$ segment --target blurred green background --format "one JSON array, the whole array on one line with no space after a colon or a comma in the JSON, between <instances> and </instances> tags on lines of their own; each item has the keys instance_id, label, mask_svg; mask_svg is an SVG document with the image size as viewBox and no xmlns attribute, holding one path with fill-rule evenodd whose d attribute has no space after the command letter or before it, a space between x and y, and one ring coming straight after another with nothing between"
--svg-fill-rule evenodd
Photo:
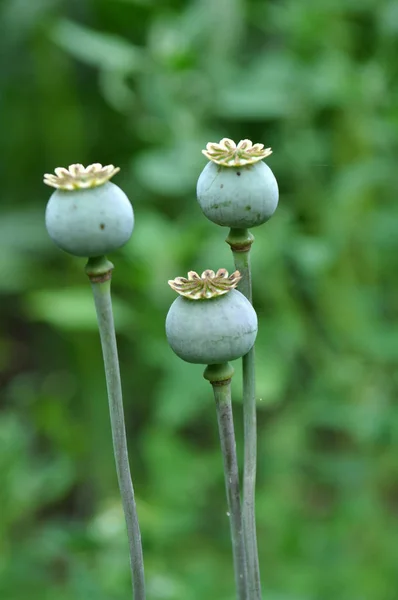
<instances>
[{"instance_id":1,"label":"blurred green background","mask_svg":"<svg viewBox=\"0 0 398 600\"><path fill-rule=\"evenodd\" d=\"M130 195L137 222L130 244L111 257L115 264L113 287L132 468L143 535L149 600L231 600L234 596L231 552L212 392L199 367L184 364L168 349L164 333L165 315L175 296L165 282L192 269L234 267L223 229L204 219L195 200L196 179L206 162L200 151L208 141L248 138L274 148L268 162L280 184L280 207L271 222L255 231L253 253L254 299L261 323L257 349L259 450L257 510L261 569L265 600L396 600L398 596L398 284L398 207L397 203L398 103L398 2L394 0L3 0L0 7L1 336L0 342L0 597L5 600L120 600L131 597L126 537L114 469L104 374L92 299L82 260L70 258L51 244L44 228L44 209L51 191L42 184L42 174L74 162L116 164L122 168L115 181ZM242 433L239 364L234 386L237 437L241 448Z\"/></svg>"}]
</instances>

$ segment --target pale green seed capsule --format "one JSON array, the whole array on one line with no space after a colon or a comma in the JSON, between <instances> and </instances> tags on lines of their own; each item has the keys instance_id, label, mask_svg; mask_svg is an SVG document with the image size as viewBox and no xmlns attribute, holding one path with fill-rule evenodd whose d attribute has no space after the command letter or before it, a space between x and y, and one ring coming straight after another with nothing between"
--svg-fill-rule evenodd
<instances>
[{"instance_id":1,"label":"pale green seed capsule","mask_svg":"<svg viewBox=\"0 0 398 600\"><path fill-rule=\"evenodd\" d=\"M225 167L209 162L205 167L198 180L197 187L197 197L200 207L207 218L218 225L234 228L247 229L261 225L271 218L277 208L279 195L277 181L271 169L263 162L241 167Z\"/></svg>"},{"instance_id":2,"label":"pale green seed capsule","mask_svg":"<svg viewBox=\"0 0 398 600\"><path fill-rule=\"evenodd\" d=\"M240 229L246 229L258 226L269 220L277 208L279 195L277 182L272 170L261 160L271 154L271 149L259 144L253 145L250 140L243 140L237 145L231 140L225 138L218 143L209 143L203 153L210 161L205 167L199 177L197 184L197 198L202 211L208 219L219 225Z\"/></svg>"},{"instance_id":3,"label":"pale green seed capsule","mask_svg":"<svg viewBox=\"0 0 398 600\"><path fill-rule=\"evenodd\" d=\"M186 362L198 364L216 364L228 362L247 354L254 344L258 328L256 312L245 296L235 289L231 289L241 279L238 271L228 278L228 273L222 269L215 274L211 271L205 271L200 278L195 272L190 272L188 279L179 278L168 283L183 296L177 298L171 306L166 319L166 336L173 351ZM197 288L193 289L193 282L197 284Z\"/></svg>"},{"instance_id":4,"label":"pale green seed capsule","mask_svg":"<svg viewBox=\"0 0 398 600\"><path fill-rule=\"evenodd\" d=\"M129 239L132 233L134 225L134 217L132 205L123 191L116 185L108 181L111 170L100 165L93 165L85 169L80 165L71 165L68 170L57 169L58 176L46 176L45 182L58 188L52 195L47 205L45 219L47 230L52 239L60 248L73 255L91 257L100 256L110 253L124 245ZM112 175L116 170L111 166L113 170Z\"/></svg>"}]
</instances>

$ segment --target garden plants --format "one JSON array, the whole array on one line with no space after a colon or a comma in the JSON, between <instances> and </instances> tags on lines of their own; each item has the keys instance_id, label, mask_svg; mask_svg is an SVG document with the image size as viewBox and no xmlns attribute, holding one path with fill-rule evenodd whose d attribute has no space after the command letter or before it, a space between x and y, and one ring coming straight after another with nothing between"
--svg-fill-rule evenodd
<instances>
[{"instance_id":1,"label":"garden plants","mask_svg":"<svg viewBox=\"0 0 398 600\"><path fill-rule=\"evenodd\" d=\"M171 306L166 319L166 333L170 346L179 357L188 362L207 365L203 376L212 384L215 399L220 440L224 466L224 472L233 551L236 586L239 600L248 600L246 553L241 510L238 467L231 400L231 379L234 371L228 361L233 360L247 354L253 345L257 334L257 316L251 304L244 295L235 289L241 277L237 270L230 277L225 269L219 269L216 274L211 270L204 271L201 276L192 271L188 273L188 278L179 277L168 282L170 286L180 295Z\"/></svg>"},{"instance_id":2,"label":"garden plants","mask_svg":"<svg viewBox=\"0 0 398 600\"><path fill-rule=\"evenodd\" d=\"M216 224L231 228L226 240L231 247L236 268L241 274L239 288L249 301L252 302L252 288L250 260L250 252L254 237L249 230L266 222L271 218L277 208L279 195L277 182L271 169L262 161L272 153L271 148L264 148L264 144L254 144L247 139L241 141L236 145L231 139L225 138L218 143L208 143L203 153L209 160L199 177L197 184L197 196L199 204L206 217ZM242 357L244 418L244 462L243 485L243 524L247 559L249 600L261 600L261 589L256 530L255 509L255 491L257 452L255 381L255 360L254 346Z\"/></svg>"},{"instance_id":3,"label":"garden plants","mask_svg":"<svg viewBox=\"0 0 398 600\"><path fill-rule=\"evenodd\" d=\"M200 175L197 185L197 198L203 212L213 223L231 228L226 240L232 249L236 269L230 276L226 269L204 270L201 275L191 270L186 277L177 277L167 283L178 294L166 316L166 335L169 344L177 356L189 363L205 365L204 377L211 383L215 401L224 472L237 595L239 600L261 600L261 591L255 520L255 489L257 449L254 346L258 327L257 315L252 305L250 251L254 238L249 230L268 221L275 211L278 203L278 186L272 171L262 160L271 154L271 149L244 139L238 145L225 137L219 144L209 143L203 152L209 161ZM120 373L111 299L111 281L113 265L105 256L124 245L130 238L134 225L134 213L130 201L121 189L108 180L120 170L112 165L104 166L96 163L87 167L77 164L55 169L55 174L45 174L44 182L55 189L47 204L45 219L48 234L61 249L75 256L89 258L85 268L92 287L102 348L108 396L115 461L128 535L134 600L145 600L144 566L140 530L128 457ZM234 370L229 362L241 358L243 374L244 442L243 494L241 498L231 396L231 380Z\"/></svg>"},{"instance_id":4,"label":"garden plants","mask_svg":"<svg viewBox=\"0 0 398 600\"><path fill-rule=\"evenodd\" d=\"M134 600L145 600L145 590L143 556L140 531L133 487L129 465L123 405L121 381L110 291L113 264L104 256L125 244L131 236L134 225L133 209L127 197L121 189L108 180L120 170L112 165L106 166L96 163L85 168L80 164L69 165L69 169L57 168L54 174L46 174L43 179L46 184L56 188L47 205L46 212L46 227L51 238L59 247L75 256L87 256L88 260L85 270L90 280L94 298L103 355L110 413L114 452L119 485L126 522L129 545Z\"/></svg>"}]
</instances>

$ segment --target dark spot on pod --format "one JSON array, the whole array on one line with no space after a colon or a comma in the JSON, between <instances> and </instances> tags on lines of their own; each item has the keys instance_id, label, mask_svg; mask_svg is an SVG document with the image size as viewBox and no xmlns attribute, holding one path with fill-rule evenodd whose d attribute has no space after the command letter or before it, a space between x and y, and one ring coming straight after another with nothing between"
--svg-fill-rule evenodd
<instances>
[{"instance_id":1,"label":"dark spot on pod","mask_svg":"<svg viewBox=\"0 0 398 600\"><path fill-rule=\"evenodd\" d=\"M236 175L237 173L237 176L239 176L241 175L241 172L237 171Z\"/></svg>"},{"instance_id":2,"label":"dark spot on pod","mask_svg":"<svg viewBox=\"0 0 398 600\"><path fill-rule=\"evenodd\" d=\"M224 186L224 184L221 184L220 186L221 190Z\"/></svg>"},{"instance_id":3,"label":"dark spot on pod","mask_svg":"<svg viewBox=\"0 0 398 600\"><path fill-rule=\"evenodd\" d=\"M105 224L103 223L101 223L100 226L99 226L101 230L105 229Z\"/></svg>"},{"instance_id":4,"label":"dark spot on pod","mask_svg":"<svg viewBox=\"0 0 398 600\"><path fill-rule=\"evenodd\" d=\"M249 205L248 205L244 208L248 211L250 211L251 210L251 206Z\"/></svg>"}]
</instances>

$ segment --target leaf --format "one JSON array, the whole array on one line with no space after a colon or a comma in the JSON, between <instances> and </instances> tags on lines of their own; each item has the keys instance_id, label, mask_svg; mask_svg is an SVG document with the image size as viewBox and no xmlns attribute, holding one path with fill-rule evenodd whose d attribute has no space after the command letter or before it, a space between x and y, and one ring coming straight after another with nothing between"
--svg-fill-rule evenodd
<instances>
[{"instance_id":1,"label":"leaf","mask_svg":"<svg viewBox=\"0 0 398 600\"><path fill-rule=\"evenodd\" d=\"M30 319L46 322L60 329L86 331L93 331L97 329L97 323L94 304L89 284L86 288L76 288L49 290L40 290L31 293L27 296L25 306ZM115 328L119 331L125 327L130 326L134 318L131 308L124 302L116 297L112 300L115 319Z\"/></svg>"},{"instance_id":2,"label":"leaf","mask_svg":"<svg viewBox=\"0 0 398 600\"><path fill-rule=\"evenodd\" d=\"M251 120L266 118L278 118L295 112L301 92L302 87L297 75L300 71L293 58L287 54L263 54L246 67L233 70L226 85L221 87L215 99L215 109L218 116L223 118ZM296 89L295 94L291 93L292 88Z\"/></svg>"},{"instance_id":3,"label":"leaf","mask_svg":"<svg viewBox=\"0 0 398 600\"><path fill-rule=\"evenodd\" d=\"M144 56L142 51L137 47L120 37L105 33L95 31L66 19L61 19L50 32L50 36L53 41L62 48L77 59L85 63L100 69L113 70L117 70L126 73L134 73L143 69L144 65Z\"/></svg>"}]
</instances>

